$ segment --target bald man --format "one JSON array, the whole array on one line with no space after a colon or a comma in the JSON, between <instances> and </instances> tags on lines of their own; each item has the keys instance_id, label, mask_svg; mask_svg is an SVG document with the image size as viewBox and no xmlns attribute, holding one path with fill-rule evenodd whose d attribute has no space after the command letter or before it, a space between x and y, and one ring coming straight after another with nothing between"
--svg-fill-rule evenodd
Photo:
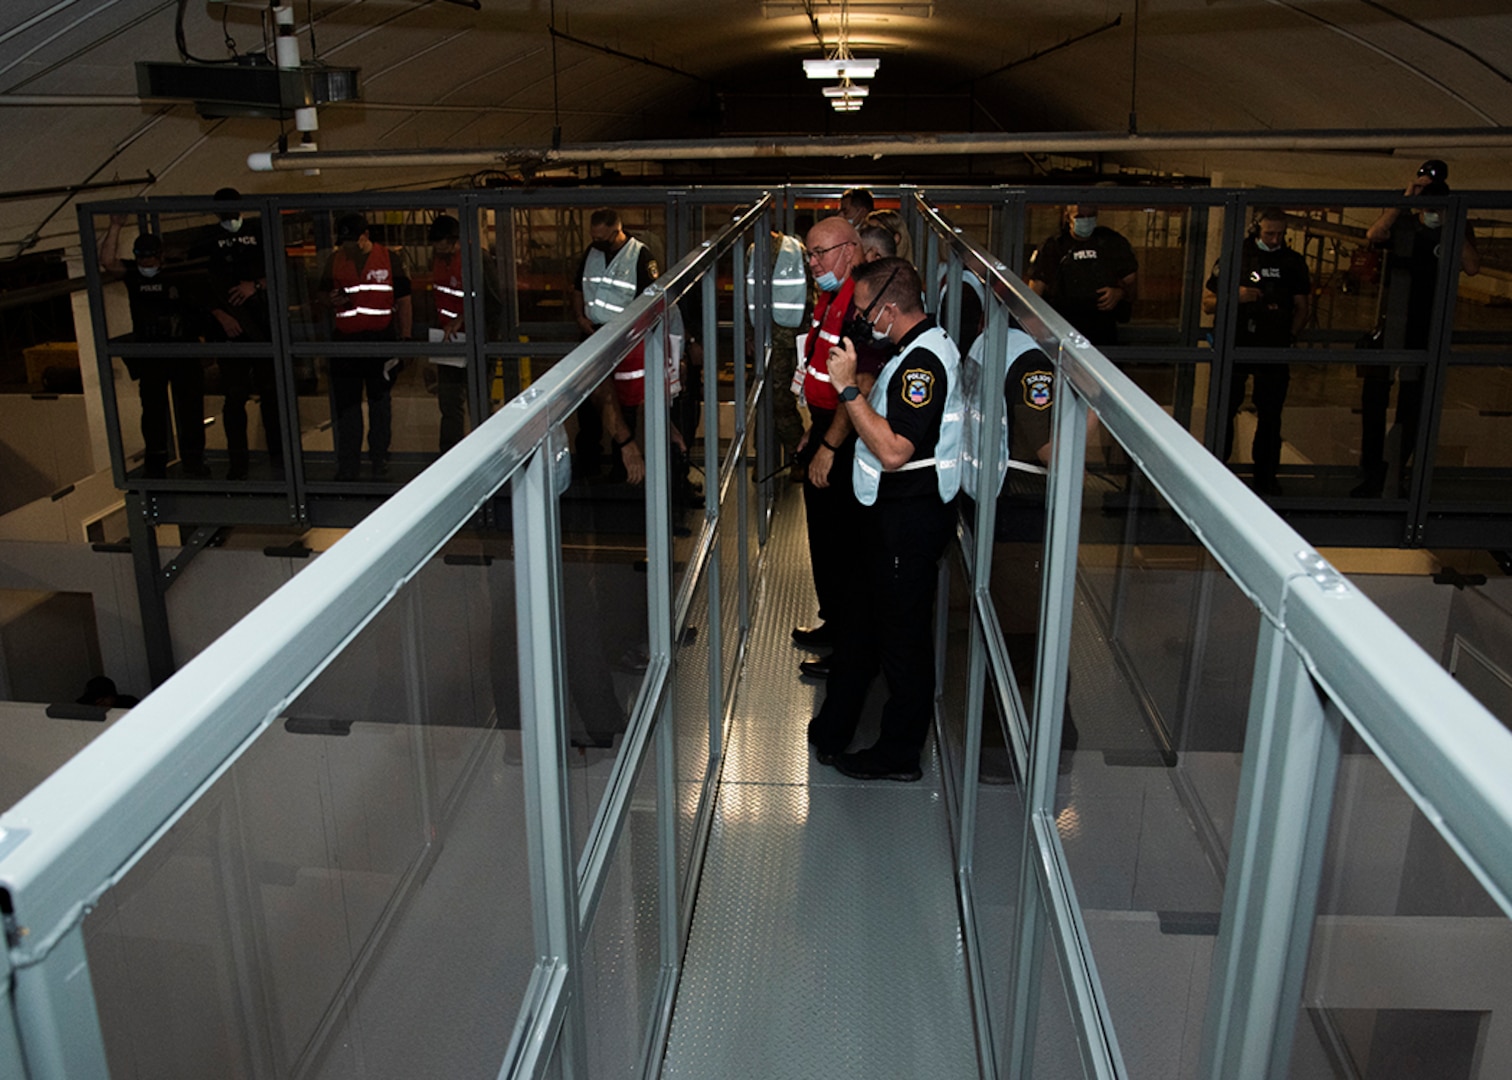
<instances>
[{"instance_id":1,"label":"bald man","mask_svg":"<svg viewBox=\"0 0 1512 1080\"><path fill-rule=\"evenodd\" d=\"M833 628L829 625L843 603L844 577L855 539L850 524L855 505L851 482L855 437L849 418L841 405L827 369L830 353L847 336L857 340L857 383L866 393L892 350L875 345L869 329L859 334L848 328L856 319L852 271L865 260L857 229L840 216L819 221L806 235L808 270L819 292L800 359L803 392L812 420L799 445L799 460L806 464L804 496L815 588L819 603L819 625L795 628L792 640L800 646L815 648L833 645ZM827 676L827 663L818 659L801 664L802 674L822 678Z\"/></svg>"}]
</instances>

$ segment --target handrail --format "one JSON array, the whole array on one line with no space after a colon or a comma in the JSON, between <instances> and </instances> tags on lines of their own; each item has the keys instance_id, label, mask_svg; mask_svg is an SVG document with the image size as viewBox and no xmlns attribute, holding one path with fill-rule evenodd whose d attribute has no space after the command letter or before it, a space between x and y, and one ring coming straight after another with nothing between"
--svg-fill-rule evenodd
<instances>
[{"instance_id":1,"label":"handrail","mask_svg":"<svg viewBox=\"0 0 1512 1080\"><path fill-rule=\"evenodd\" d=\"M978 274L1024 328L1062 361L1061 373L1239 587L1300 652L1313 673L1422 810L1465 861L1505 912L1512 910L1512 786L1512 734L1505 727L1217 459L992 255L968 241L921 192L916 205L927 225L966 266Z\"/></svg>"},{"instance_id":2,"label":"handrail","mask_svg":"<svg viewBox=\"0 0 1512 1080\"><path fill-rule=\"evenodd\" d=\"M37 963L323 669L543 443L551 429L578 408L631 348L657 325L672 304L753 228L772 201L766 194L632 303L621 320L601 329L365 519L334 546L193 659L119 722L0 817L0 883L14 968Z\"/></svg>"}]
</instances>

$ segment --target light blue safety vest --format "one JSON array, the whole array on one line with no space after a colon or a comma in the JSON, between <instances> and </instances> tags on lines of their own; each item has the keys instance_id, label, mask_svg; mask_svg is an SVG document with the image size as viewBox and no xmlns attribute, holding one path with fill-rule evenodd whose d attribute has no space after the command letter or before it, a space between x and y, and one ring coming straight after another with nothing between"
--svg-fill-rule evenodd
<instances>
[{"instance_id":1,"label":"light blue safety vest","mask_svg":"<svg viewBox=\"0 0 1512 1080\"><path fill-rule=\"evenodd\" d=\"M807 305L807 284L804 248L796 238L783 234L779 240L776 260L771 281L771 296L772 318L777 325L788 328L796 328L803 324L803 318ZM747 283L748 312L754 316L756 282L753 258L748 260Z\"/></svg>"},{"instance_id":2,"label":"light blue safety vest","mask_svg":"<svg viewBox=\"0 0 1512 1080\"><path fill-rule=\"evenodd\" d=\"M983 393L992 389L980 387L983 354L987 335L983 333L976 338L961 365L963 392L966 404L966 412L961 451L961 486L975 498L983 437L981 431ZM999 427L999 438L996 492L1001 494L1008 469L1014 468L1045 475L1048 471L1041 465L1010 461L1008 441L1008 411L1005 405ZM1038 341L1022 330L1012 327L1008 330L1006 371L1011 371L1013 364L1025 353L1039 348Z\"/></svg>"},{"instance_id":3,"label":"light blue safety vest","mask_svg":"<svg viewBox=\"0 0 1512 1080\"><path fill-rule=\"evenodd\" d=\"M933 467L936 472L941 500L948 503L958 492L960 485L960 458L964 412L964 401L959 375L959 351L943 328L935 326L917 336L903 352L892 358L884 368L868 398L870 405L879 416L886 418L890 399L888 388L894 375L916 348L926 348L940 358L946 372L946 400L934 456L905 463L896 472ZM865 444L864 440L857 439L853 469L853 484L856 496L863 505L875 505L883 469L880 461Z\"/></svg>"},{"instance_id":4,"label":"light blue safety vest","mask_svg":"<svg viewBox=\"0 0 1512 1080\"><path fill-rule=\"evenodd\" d=\"M597 247L590 249L586 257L582 282L585 312L594 325L603 325L622 313L636 296L637 268L640 253L645 245L631 236L610 261Z\"/></svg>"}]
</instances>

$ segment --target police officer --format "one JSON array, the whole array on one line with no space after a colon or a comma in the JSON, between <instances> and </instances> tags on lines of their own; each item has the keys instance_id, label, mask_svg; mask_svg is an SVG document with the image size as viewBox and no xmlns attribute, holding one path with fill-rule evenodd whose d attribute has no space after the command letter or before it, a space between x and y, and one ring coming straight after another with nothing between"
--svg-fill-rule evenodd
<instances>
[{"instance_id":1,"label":"police officer","mask_svg":"<svg viewBox=\"0 0 1512 1080\"><path fill-rule=\"evenodd\" d=\"M361 213L343 214L337 222L337 247L329 258L319 284L319 296L333 311L336 341L385 342L410 339L412 324L411 286L401 260L393 258L385 245L371 241L368 224ZM365 391L368 405L368 446L370 461L375 477L387 476L392 430L391 375L394 365L390 357L338 356L330 359L331 394L337 468L335 478L340 481L357 480L364 432L362 401Z\"/></svg>"},{"instance_id":2,"label":"police officer","mask_svg":"<svg viewBox=\"0 0 1512 1080\"><path fill-rule=\"evenodd\" d=\"M1279 207L1262 208L1241 252L1237 325L1234 339L1237 346L1284 348L1291 346L1310 315L1311 281L1304 258L1286 245L1287 215ZM1244 399L1246 381L1253 378L1253 398L1257 416L1252 452L1254 490L1265 495L1282 494L1278 478L1282 412L1289 386L1289 364L1235 363L1227 403L1223 460L1228 461L1233 449L1235 419ZM1205 287L1204 312L1216 310L1218 279L1216 266Z\"/></svg>"},{"instance_id":3,"label":"police officer","mask_svg":"<svg viewBox=\"0 0 1512 1080\"><path fill-rule=\"evenodd\" d=\"M1386 348L1426 349L1434 307L1442 242L1442 212L1437 208L1414 208L1410 205L1386 208L1367 231L1367 241L1387 250L1387 317L1381 341ZM1386 418L1392 383L1398 369L1390 365L1361 365L1362 391L1361 483L1350 492L1353 497L1381 497L1389 467L1385 458ZM1400 459L1405 464L1411 457L1417 440L1423 389L1421 368L1401 366L1395 422L1400 431ZM1443 160L1431 159L1422 164L1403 192L1409 200L1449 195L1448 166ZM1459 268L1467 275L1477 275L1481 266L1473 232L1467 221Z\"/></svg>"},{"instance_id":4,"label":"police officer","mask_svg":"<svg viewBox=\"0 0 1512 1080\"><path fill-rule=\"evenodd\" d=\"M126 362L129 374L138 381L141 401L141 430L144 443L143 477L164 479L169 459L169 392L171 387L181 469L185 475L202 479L211 475L204 462L204 371L200 359L177 356L166 358L134 358ZM106 271L123 274L133 322L132 340L136 343L167 343L189 341L187 304L175 279L163 273L162 243L159 235L140 233L133 245L134 260L118 258L119 234L128 217L114 214L99 247L100 266Z\"/></svg>"},{"instance_id":5,"label":"police officer","mask_svg":"<svg viewBox=\"0 0 1512 1080\"><path fill-rule=\"evenodd\" d=\"M259 219L246 217L239 208L228 208L218 214L219 222L195 250L208 258L208 296L205 302L213 321L211 330L220 340L236 342L269 342L271 338L266 272ZM260 412L270 462L277 470L282 468L281 422L273 360L268 358L220 357L218 361L224 398L222 413L229 461L228 480L246 479L249 463L247 404L254 392L258 395ZM216 202L238 202L242 196L235 188L224 187L214 194Z\"/></svg>"},{"instance_id":6,"label":"police officer","mask_svg":"<svg viewBox=\"0 0 1512 1080\"><path fill-rule=\"evenodd\" d=\"M1098 207L1083 203L1066 206L1061 230L1041 244L1032 257L1028 275L1030 285L1094 345L1117 345L1117 323L1126 313L1135 296L1138 264L1128 240L1115 230L1098 223Z\"/></svg>"},{"instance_id":7,"label":"police officer","mask_svg":"<svg viewBox=\"0 0 1512 1080\"><path fill-rule=\"evenodd\" d=\"M855 345L848 337L829 356L829 372L858 436L852 475L862 545L847 574L848 593L839 624L824 705L808 729L820 760L857 779L919 780L920 754L928 732L934 694L933 611L939 560L953 531L963 413L956 346L922 307L919 274L909 262L894 257L867 264L854 271L856 304L873 337L890 341L898 349L865 398L859 393ZM890 692L882 713L880 738L873 746L854 753L844 753L854 735L871 682L880 668Z\"/></svg>"}]
</instances>

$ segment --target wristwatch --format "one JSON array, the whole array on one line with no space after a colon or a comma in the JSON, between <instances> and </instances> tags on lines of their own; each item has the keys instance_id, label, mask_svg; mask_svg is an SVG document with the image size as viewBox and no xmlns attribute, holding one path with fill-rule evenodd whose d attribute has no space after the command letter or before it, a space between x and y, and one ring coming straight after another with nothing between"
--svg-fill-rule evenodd
<instances>
[{"instance_id":1,"label":"wristwatch","mask_svg":"<svg viewBox=\"0 0 1512 1080\"><path fill-rule=\"evenodd\" d=\"M850 402L856 400L860 395L860 391L856 385L850 385L845 388L839 393L839 397L842 402Z\"/></svg>"}]
</instances>

